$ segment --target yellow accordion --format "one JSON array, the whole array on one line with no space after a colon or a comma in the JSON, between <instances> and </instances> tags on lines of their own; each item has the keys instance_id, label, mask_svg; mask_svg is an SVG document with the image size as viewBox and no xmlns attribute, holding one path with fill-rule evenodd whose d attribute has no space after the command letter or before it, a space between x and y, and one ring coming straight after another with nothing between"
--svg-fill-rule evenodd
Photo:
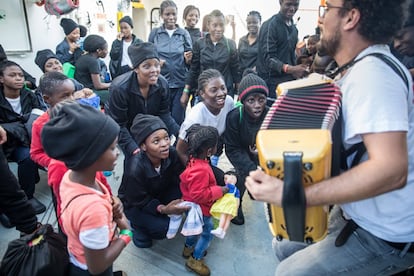
<instances>
[{"instance_id":1,"label":"yellow accordion","mask_svg":"<svg viewBox=\"0 0 414 276\"><path fill-rule=\"evenodd\" d=\"M273 235L280 239L286 239L311 243L319 241L327 235L328 215L328 206L307 207L304 191L304 187L311 185L331 176L332 154L332 129L340 113L341 93L339 89L332 80L317 74L312 74L309 78L282 83L277 88L278 97L270 109L256 137L256 144L258 151L260 165L265 172L284 181L282 201L282 208L269 204L265 205L270 228Z\"/></svg>"}]
</instances>

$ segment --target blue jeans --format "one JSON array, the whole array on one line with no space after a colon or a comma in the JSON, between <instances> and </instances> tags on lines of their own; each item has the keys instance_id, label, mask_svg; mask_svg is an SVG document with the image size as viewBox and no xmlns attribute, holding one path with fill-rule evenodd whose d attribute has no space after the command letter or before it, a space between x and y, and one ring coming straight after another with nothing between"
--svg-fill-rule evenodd
<instances>
[{"instance_id":1,"label":"blue jeans","mask_svg":"<svg viewBox=\"0 0 414 276\"><path fill-rule=\"evenodd\" d=\"M180 99L182 95L183 91L183 87L181 88L170 88L170 107L171 115L179 126L181 125L184 120L185 115L185 111L180 102Z\"/></svg>"},{"instance_id":2,"label":"blue jeans","mask_svg":"<svg viewBox=\"0 0 414 276\"><path fill-rule=\"evenodd\" d=\"M328 234L324 240L308 246L302 243L283 241L279 242L274 240L273 245L276 255L281 262L277 267L275 275L336 275L340 274L345 275L392 275L408 269L414 262L414 253L411 252L405 253L392 247L382 240L378 238L361 228L354 231L345 244L340 247L336 247L334 243L339 233L347 222L342 217L340 208L336 205L331 213L329 225Z\"/></svg>"},{"instance_id":3,"label":"blue jeans","mask_svg":"<svg viewBox=\"0 0 414 276\"><path fill-rule=\"evenodd\" d=\"M194 247L193 256L194 258L198 260L202 258L204 256L204 252L206 251L209 246L212 239L213 239L213 235L210 233L213 228L213 221L211 216L203 216L203 220L204 224L203 227L203 231L200 235L188 236L186 239L185 245L188 247Z\"/></svg>"}]
</instances>

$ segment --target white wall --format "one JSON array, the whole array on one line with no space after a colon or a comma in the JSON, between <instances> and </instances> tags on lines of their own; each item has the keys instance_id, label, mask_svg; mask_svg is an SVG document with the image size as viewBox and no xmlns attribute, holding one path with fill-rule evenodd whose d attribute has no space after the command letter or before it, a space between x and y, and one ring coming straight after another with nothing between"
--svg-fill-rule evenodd
<instances>
[{"instance_id":1,"label":"white wall","mask_svg":"<svg viewBox=\"0 0 414 276\"><path fill-rule=\"evenodd\" d=\"M81 0L79 9L62 17L68 17L73 19L80 24L86 25L90 18L89 34L93 33L101 35L106 39L110 48L112 41L116 38L117 28L117 11L121 10L126 14L132 15L134 22L134 33L146 42L150 29L150 13L152 8L159 7L162 0L142 0L145 9L132 9L124 4L126 0L101 0L104 5L105 10L106 20L99 19L98 15L103 12L102 8L96 4L97 0ZM33 52L22 54L24 55L9 55L9 59L16 61L27 71L38 79L42 73L40 69L34 63L34 59L37 51L48 48L55 51L56 46L64 37L63 31L59 24L60 19L55 16L49 15L45 12L44 7L40 7L34 4L32 0L25 0L26 4L29 26ZM236 40L246 34L245 19L248 12L252 10L258 10L262 15L263 22L279 11L279 0L256 0L252 1L222 0L175 0L178 7L178 22L182 27L182 14L186 5L191 4L198 6L202 16L210 12L214 9L219 9L226 15L231 14L235 15L236 25ZM298 24L299 34L299 40L305 35L313 33L316 26L317 18L317 10L320 0L301 0L300 9L295 16L295 20L300 17ZM103 24L105 30L101 33L98 27ZM201 28L201 19L197 26ZM0 10L2 2L7 0L0 0ZM9 37L5 39L13 39L13 37ZM115 24L111 27L110 22ZM227 30L226 35L229 37Z\"/></svg>"},{"instance_id":2,"label":"white wall","mask_svg":"<svg viewBox=\"0 0 414 276\"><path fill-rule=\"evenodd\" d=\"M43 6L39 7L30 0L25 0L32 45L33 52L17 55L12 55L8 54L8 58L18 63L28 72L38 79L43 74L34 61L37 50L48 49L55 51L56 47L63 39L65 35L59 23L62 17L68 17L81 24L86 26L88 19L88 11L91 23L89 26L88 34L99 34L105 38L110 46L112 42L116 37L116 23L111 29L109 21L116 22L117 5L118 1L112 0L102 0L105 9L106 21L101 20L97 18L97 14L102 13L102 8L96 5L96 1L88 0L80 1L80 8L59 18L53 15L48 15L45 11ZM100 23L104 23L104 32L98 32L98 26ZM14 39L11 37L8 39ZM0 5L1 10L1 2Z\"/></svg>"}]
</instances>

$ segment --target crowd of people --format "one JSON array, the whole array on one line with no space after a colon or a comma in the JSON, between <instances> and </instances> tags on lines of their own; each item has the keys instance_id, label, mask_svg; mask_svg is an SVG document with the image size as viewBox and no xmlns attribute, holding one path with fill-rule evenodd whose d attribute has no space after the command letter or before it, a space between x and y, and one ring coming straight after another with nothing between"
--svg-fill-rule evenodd
<instances>
[{"instance_id":1,"label":"crowd of people","mask_svg":"<svg viewBox=\"0 0 414 276\"><path fill-rule=\"evenodd\" d=\"M173 1L164 0L159 7L163 24L150 32L148 39L136 37L132 32L134 25L130 15L119 19L120 31L109 50L107 41L99 35L85 33L85 28L71 19L62 18L60 23L66 36L53 53L51 49L38 50L34 61L44 73L37 88L35 80L16 63L7 59L6 53L0 53L0 126L1 224L29 234L39 226L36 216L47 209L34 195L40 169L46 170L61 234L66 237L70 260L69 275L113 275L112 264L131 240L139 248L150 248L155 240L173 238L184 216L183 232L187 236L182 251L186 267L199 275L210 275L210 270L204 259L213 237L224 238L230 224L244 225L243 202L249 198L282 206L284 181L259 170L256 136L271 105L277 98L276 87L283 82L307 77L309 73L329 74L342 89L342 142L345 150L361 142L366 149L360 162L339 175L305 187L306 206L331 205L329 233L322 241L311 244L274 239L273 245L278 261L276 275L330 275L336 273L348 273L354 275L390 275L407 270L414 262L414 214L411 207L414 184L414 115L413 84L409 59L414 56L414 19L405 13L414 7L409 0L369 0L365 1L331 0L320 6L318 26L301 47L293 17L299 8L300 0L279 0L280 11L263 23L259 11L250 11L246 18L247 34L234 41L234 21L217 9L206 15L202 30L196 27L200 17L200 9L190 4L183 11L184 28L178 25L178 7ZM119 190L113 192L102 172L113 170L119 155L118 144L124 155L123 174ZM217 159L224 153L235 169L226 173L217 166ZM17 162L17 179L7 166L10 161ZM225 37L225 27L233 26L233 38ZM214 229L212 215L221 219L218 228ZM110 53L109 67L102 61ZM338 238L345 236L345 241L338 246ZM377 57L378 53L387 57L387 62Z\"/></svg>"}]
</instances>

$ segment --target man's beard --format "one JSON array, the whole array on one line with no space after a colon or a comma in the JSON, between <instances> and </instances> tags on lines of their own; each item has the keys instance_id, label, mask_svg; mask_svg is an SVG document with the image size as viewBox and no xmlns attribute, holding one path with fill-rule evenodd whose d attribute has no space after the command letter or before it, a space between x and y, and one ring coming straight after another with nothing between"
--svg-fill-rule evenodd
<instances>
[{"instance_id":1,"label":"man's beard","mask_svg":"<svg viewBox=\"0 0 414 276\"><path fill-rule=\"evenodd\" d=\"M329 38L325 38L323 34L323 33L320 41L318 44L318 51L322 53L331 57L333 57L336 55L339 48L341 38L341 34L339 28L334 32L333 37Z\"/></svg>"}]
</instances>

